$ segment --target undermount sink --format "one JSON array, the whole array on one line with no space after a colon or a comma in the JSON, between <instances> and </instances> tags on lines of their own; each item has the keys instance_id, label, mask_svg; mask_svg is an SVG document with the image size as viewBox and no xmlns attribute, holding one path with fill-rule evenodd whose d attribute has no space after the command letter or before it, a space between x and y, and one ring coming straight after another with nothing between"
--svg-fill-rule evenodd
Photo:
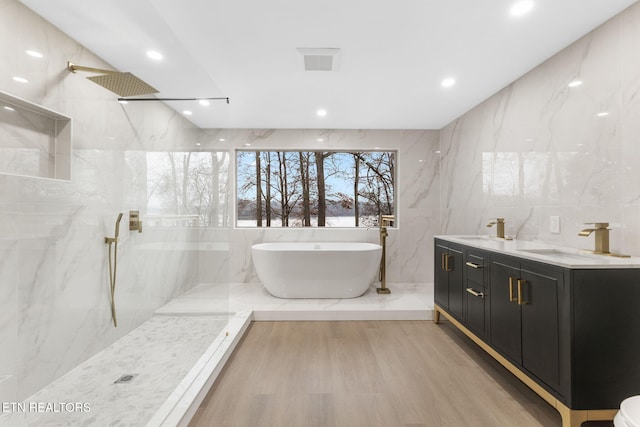
<instances>
[{"instance_id":1,"label":"undermount sink","mask_svg":"<svg viewBox=\"0 0 640 427\"><path fill-rule=\"evenodd\" d=\"M519 251L539 255L555 257L571 258L578 259L592 258L593 257L587 254L582 254L574 252L565 251L553 248L541 248L537 249L519 249Z\"/></svg>"},{"instance_id":2,"label":"undermount sink","mask_svg":"<svg viewBox=\"0 0 640 427\"><path fill-rule=\"evenodd\" d=\"M463 240L470 241L493 242L502 242L512 240L512 238L499 238L495 236L485 235L480 235L476 236L457 236L458 239Z\"/></svg>"}]
</instances>

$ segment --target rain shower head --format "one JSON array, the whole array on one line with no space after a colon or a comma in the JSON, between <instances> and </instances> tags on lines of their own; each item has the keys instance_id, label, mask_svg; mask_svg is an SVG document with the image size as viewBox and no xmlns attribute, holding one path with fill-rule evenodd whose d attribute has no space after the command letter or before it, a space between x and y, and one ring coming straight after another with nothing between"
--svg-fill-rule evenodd
<instances>
[{"instance_id":1,"label":"rain shower head","mask_svg":"<svg viewBox=\"0 0 640 427\"><path fill-rule=\"evenodd\" d=\"M98 84L122 97L135 96L158 93L159 91L146 83L134 75L128 72L121 72L101 69L90 67L81 66L68 62L67 69L71 72L83 71L95 73L101 73L102 75L86 77L90 80Z\"/></svg>"}]
</instances>

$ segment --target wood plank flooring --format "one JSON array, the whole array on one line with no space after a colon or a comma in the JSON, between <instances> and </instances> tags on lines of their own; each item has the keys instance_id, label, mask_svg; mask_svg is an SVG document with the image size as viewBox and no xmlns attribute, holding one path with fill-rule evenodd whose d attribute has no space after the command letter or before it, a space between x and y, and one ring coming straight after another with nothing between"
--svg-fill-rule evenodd
<instances>
[{"instance_id":1,"label":"wood plank flooring","mask_svg":"<svg viewBox=\"0 0 640 427\"><path fill-rule=\"evenodd\" d=\"M561 419L557 412L447 322L437 325L429 321L352 321L348 322L254 322L191 421L190 427L218 426L249 427L275 426L279 427L334 426L355 427L438 426L530 426L561 427Z\"/></svg>"}]
</instances>

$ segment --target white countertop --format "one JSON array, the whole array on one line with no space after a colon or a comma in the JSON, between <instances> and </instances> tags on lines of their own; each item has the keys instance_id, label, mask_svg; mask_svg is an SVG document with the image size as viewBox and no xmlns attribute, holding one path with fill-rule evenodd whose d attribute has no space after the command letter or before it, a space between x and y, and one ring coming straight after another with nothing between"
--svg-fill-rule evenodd
<instances>
[{"instance_id":1,"label":"white countertop","mask_svg":"<svg viewBox=\"0 0 640 427\"><path fill-rule=\"evenodd\" d=\"M488 250L504 254L567 268L577 268L581 269L588 268L606 269L621 268L640 268L640 257L622 257L589 253L588 251L551 244L546 242L525 240L508 240L497 238L493 236L469 235L441 235L436 238L476 248Z\"/></svg>"}]
</instances>

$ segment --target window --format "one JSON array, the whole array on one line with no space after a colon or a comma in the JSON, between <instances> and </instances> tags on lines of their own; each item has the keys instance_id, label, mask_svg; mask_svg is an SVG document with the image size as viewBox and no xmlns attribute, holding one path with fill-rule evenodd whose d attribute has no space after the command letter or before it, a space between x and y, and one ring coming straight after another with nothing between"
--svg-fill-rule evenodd
<instances>
[{"instance_id":1,"label":"window","mask_svg":"<svg viewBox=\"0 0 640 427\"><path fill-rule=\"evenodd\" d=\"M227 174L229 163L229 151L201 151L171 152L152 152L142 153L145 157L147 173L146 193L147 197L147 223L156 226L186 226L219 227L228 226L230 211L227 207L229 203L229 191L227 191ZM128 161L135 167L139 167L141 160L135 152L130 152Z\"/></svg>"},{"instance_id":2,"label":"window","mask_svg":"<svg viewBox=\"0 0 640 427\"><path fill-rule=\"evenodd\" d=\"M392 151L367 152L359 151L342 152L330 151L237 151L237 226L242 227L363 227L376 226L380 214L393 215L395 211L394 200L395 165L396 153Z\"/></svg>"}]
</instances>

